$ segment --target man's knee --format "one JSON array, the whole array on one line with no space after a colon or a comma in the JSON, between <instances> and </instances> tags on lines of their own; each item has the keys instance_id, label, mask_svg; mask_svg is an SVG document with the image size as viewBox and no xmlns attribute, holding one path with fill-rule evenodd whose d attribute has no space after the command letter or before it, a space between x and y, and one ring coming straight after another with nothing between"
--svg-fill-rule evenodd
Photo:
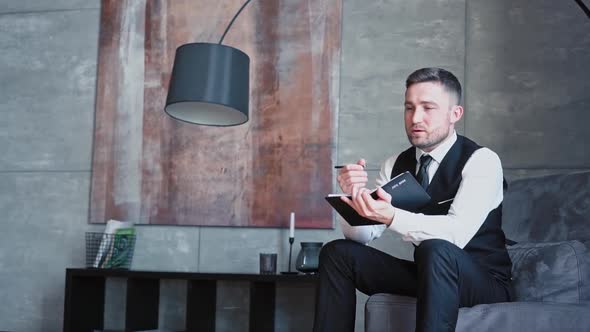
<instances>
[{"instance_id":1,"label":"man's knee","mask_svg":"<svg viewBox=\"0 0 590 332\"><path fill-rule=\"evenodd\" d=\"M335 258L342 258L350 253L351 248L362 245L358 243L350 240L344 239L338 239L330 242L324 245L320 251L319 260L320 265L333 260Z\"/></svg>"},{"instance_id":2,"label":"man's knee","mask_svg":"<svg viewBox=\"0 0 590 332\"><path fill-rule=\"evenodd\" d=\"M330 242L326 244L321 248L320 255L320 259L323 257L335 255L340 255L348 249L346 248L350 246L352 241L344 239L338 239Z\"/></svg>"},{"instance_id":3,"label":"man's knee","mask_svg":"<svg viewBox=\"0 0 590 332\"><path fill-rule=\"evenodd\" d=\"M414 259L416 263L428 263L444 261L451 262L455 257L458 249L460 250L456 245L448 241L440 239L432 239L428 240L422 241L420 245L415 249L414 255Z\"/></svg>"}]
</instances>

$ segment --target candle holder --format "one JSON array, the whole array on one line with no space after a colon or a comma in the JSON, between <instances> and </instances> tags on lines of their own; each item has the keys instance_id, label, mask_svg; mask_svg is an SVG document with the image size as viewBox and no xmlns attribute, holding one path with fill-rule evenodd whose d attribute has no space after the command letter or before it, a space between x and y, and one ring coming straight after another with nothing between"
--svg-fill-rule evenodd
<instances>
[{"instance_id":1,"label":"candle holder","mask_svg":"<svg viewBox=\"0 0 590 332\"><path fill-rule=\"evenodd\" d=\"M281 274L288 275L295 275L299 273L295 271L292 272L291 269L292 247L292 246L294 242L294 237L289 237L289 242L290 246L289 253L288 267L288 271L282 271Z\"/></svg>"}]
</instances>

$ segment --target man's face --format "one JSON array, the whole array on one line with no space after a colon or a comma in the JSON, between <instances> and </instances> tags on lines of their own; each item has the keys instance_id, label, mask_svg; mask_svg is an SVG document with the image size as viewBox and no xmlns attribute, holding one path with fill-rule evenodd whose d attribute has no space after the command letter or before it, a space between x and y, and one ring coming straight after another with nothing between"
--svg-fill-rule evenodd
<instances>
[{"instance_id":1,"label":"man's face","mask_svg":"<svg viewBox=\"0 0 590 332\"><path fill-rule=\"evenodd\" d=\"M429 153L448 137L453 132L455 123L461 118L463 111L461 107L456 105L455 97L446 91L444 87L438 82L424 82L411 85L406 91L405 96L405 126L407 135L409 140L412 145Z\"/></svg>"}]
</instances>

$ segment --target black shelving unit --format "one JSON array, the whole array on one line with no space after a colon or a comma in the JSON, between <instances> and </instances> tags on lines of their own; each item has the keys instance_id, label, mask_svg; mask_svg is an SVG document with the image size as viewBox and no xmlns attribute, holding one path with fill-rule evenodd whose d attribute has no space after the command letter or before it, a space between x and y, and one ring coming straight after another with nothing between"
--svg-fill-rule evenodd
<instances>
[{"instance_id":1,"label":"black shelving unit","mask_svg":"<svg viewBox=\"0 0 590 332\"><path fill-rule=\"evenodd\" d=\"M317 275L275 275L179 272L100 269L67 268L66 275L64 314L64 332L92 332L103 328L104 314L105 284L106 278L126 278L127 284L125 323L125 331L158 329L159 290L160 279L179 279L187 281L186 331L215 331L215 317L217 281L250 281L250 315L249 330L259 332L274 331L276 282L296 283L307 282L316 285Z\"/></svg>"}]
</instances>

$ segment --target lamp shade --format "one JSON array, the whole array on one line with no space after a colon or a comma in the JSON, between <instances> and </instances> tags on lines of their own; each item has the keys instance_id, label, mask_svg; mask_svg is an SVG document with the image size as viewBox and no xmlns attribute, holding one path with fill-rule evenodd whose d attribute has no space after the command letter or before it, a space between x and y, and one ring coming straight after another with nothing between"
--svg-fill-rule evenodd
<instances>
[{"instance_id":1,"label":"lamp shade","mask_svg":"<svg viewBox=\"0 0 590 332\"><path fill-rule=\"evenodd\" d=\"M230 126L242 124L248 121L249 95L249 58L247 54L235 48L225 45L209 43L191 43L177 47L165 108L165 112L175 119L189 123L214 126Z\"/></svg>"}]
</instances>

